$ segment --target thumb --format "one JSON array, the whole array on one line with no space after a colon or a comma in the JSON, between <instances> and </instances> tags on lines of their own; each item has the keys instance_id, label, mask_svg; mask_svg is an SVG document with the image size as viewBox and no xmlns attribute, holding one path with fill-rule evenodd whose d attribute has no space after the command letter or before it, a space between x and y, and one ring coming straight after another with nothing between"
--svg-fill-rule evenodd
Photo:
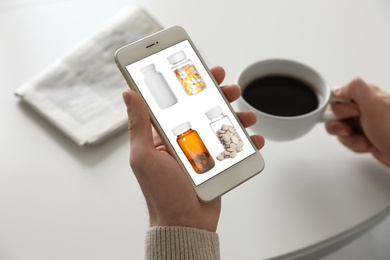
<instances>
[{"instance_id":1,"label":"thumb","mask_svg":"<svg viewBox=\"0 0 390 260\"><path fill-rule=\"evenodd\" d=\"M132 90L127 90L122 93L124 102L127 108L128 122L129 136L131 147L137 150L149 147L154 147L153 142L152 132L150 120L150 116L147 108L144 102L140 96L136 92Z\"/></svg>"},{"instance_id":2,"label":"thumb","mask_svg":"<svg viewBox=\"0 0 390 260\"><path fill-rule=\"evenodd\" d=\"M335 97L346 100L355 102L359 105L360 105L367 101L370 96L372 95L372 91L371 88L366 82L359 78L356 78L351 81L347 84L333 91L332 93Z\"/></svg>"}]
</instances>

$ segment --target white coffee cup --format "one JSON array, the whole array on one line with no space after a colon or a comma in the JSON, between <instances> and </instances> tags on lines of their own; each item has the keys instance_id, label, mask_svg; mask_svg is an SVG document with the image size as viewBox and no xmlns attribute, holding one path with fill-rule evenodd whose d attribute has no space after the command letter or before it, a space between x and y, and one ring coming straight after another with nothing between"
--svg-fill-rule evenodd
<instances>
[{"instance_id":1,"label":"white coffee cup","mask_svg":"<svg viewBox=\"0 0 390 260\"><path fill-rule=\"evenodd\" d=\"M307 83L314 91L317 95L318 99L318 107L314 110L306 114L295 116L276 116L260 111L252 106L241 96L237 102L238 110L243 111L253 110L257 116L257 123L249 128L254 132L262 135L267 139L278 141L285 141L294 139L302 136L308 132L318 123L335 119L334 114L325 113L328 104L332 101L339 101L331 98L331 90L321 75L311 68L301 63L295 61L283 59L270 59L257 62L248 66L238 74L237 83L241 88L242 94L248 85L255 80L266 76L275 75L285 76L297 79Z\"/></svg>"}]
</instances>

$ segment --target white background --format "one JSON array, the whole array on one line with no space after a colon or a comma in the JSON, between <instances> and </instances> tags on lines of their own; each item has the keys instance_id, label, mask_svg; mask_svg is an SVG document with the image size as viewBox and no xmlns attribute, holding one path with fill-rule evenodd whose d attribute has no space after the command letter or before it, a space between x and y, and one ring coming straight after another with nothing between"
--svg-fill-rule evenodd
<instances>
[{"instance_id":1,"label":"white background","mask_svg":"<svg viewBox=\"0 0 390 260\"><path fill-rule=\"evenodd\" d=\"M245 158L254 152L254 150L223 99L220 95L216 87L194 51L188 41L184 41L137 62L126 67L146 100L162 128L194 181L196 186L211 178ZM193 130L197 131L200 137L211 154L215 162L215 166L210 171L200 174L196 173L180 148L176 140L177 136L173 135L172 130L179 125L187 121L190 122ZM244 144L243 146L244 150L238 153L236 157L232 159L228 158L220 162L216 158L224 149L210 126L210 121L204 113L217 105L220 106L225 115L228 115ZM206 83L206 88L200 92L194 95L187 95L183 87L172 69L173 65L168 62L167 57L180 51L184 51L186 58L190 60ZM157 72L161 72L174 93L178 99L178 102L172 106L165 109L160 109L143 80L146 77L139 70L150 64L155 64Z\"/></svg>"}]
</instances>

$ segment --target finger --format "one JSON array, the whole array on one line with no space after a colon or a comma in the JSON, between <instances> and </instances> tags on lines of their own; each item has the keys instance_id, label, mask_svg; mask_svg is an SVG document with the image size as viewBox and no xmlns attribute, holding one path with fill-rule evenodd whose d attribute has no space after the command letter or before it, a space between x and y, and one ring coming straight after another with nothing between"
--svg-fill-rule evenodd
<instances>
[{"instance_id":1,"label":"finger","mask_svg":"<svg viewBox=\"0 0 390 260\"><path fill-rule=\"evenodd\" d=\"M255 145L259 150L263 148L265 144L265 140L263 136L259 135L252 135L251 138Z\"/></svg>"},{"instance_id":2,"label":"finger","mask_svg":"<svg viewBox=\"0 0 390 260\"><path fill-rule=\"evenodd\" d=\"M357 104L356 103L348 102L344 103L340 102L332 102L330 105L335 116L340 119L344 119L354 117L356 117L360 115L360 111Z\"/></svg>"},{"instance_id":3,"label":"finger","mask_svg":"<svg viewBox=\"0 0 390 260\"><path fill-rule=\"evenodd\" d=\"M341 143L353 151L357 153L362 153L369 152L372 150L372 146L368 139L365 137L361 135L354 135L347 137L339 136L338 138Z\"/></svg>"},{"instance_id":4,"label":"finger","mask_svg":"<svg viewBox=\"0 0 390 260\"><path fill-rule=\"evenodd\" d=\"M225 71L222 67L218 66L216 66L211 68L210 67L210 71L214 77L218 84L221 84L223 81L225 77Z\"/></svg>"},{"instance_id":5,"label":"finger","mask_svg":"<svg viewBox=\"0 0 390 260\"><path fill-rule=\"evenodd\" d=\"M355 101L356 103L361 104L367 101L372 94L372 89L373 87L365 82L361 79L359 78L355 78L347 84L333 91L332 92L333 95L338 98L351 101Z\"/></svg>"},{"instance_id":6,"label":"finger","mask_svg":"<svg viewBox=\"0 0 390 260\"><path fill-rule=\"evenodd\" d=\"M221 89L223 92L225 96L228 100L229 102L233 102L238 99L241 95L241 90L239 86L237 85L228 85L230 86L225 86L221 87Z\"/></svg>"},{"instance_id":7,"label":"finger","mask_svg":"<svg viewBox=\"0 0 390 260\"><path fill-rule=\"evenodd\" d=\"M123 99L125 104L127 108L128 120L129 136L132 150L136 150L140 149L147 147L153 147L153 143L151 126L149 113L147 108L145 104L139 95L135 91L131 90L127 90L123 92Z\"/></svg>"},{"instance_id":8,"label":"finger","mask_svg":"<svg viewBox=\"0 0 390 260\"><path fill-rule=\"evenodd\" d=\"M230 103L236 100L240 97L241 93L240 87L237 85L233 85L229 86L226 86L220 87ZM218 66L214 67L213 66L210 70L218 84L221 84L225 77L225 71L222 67Z\"/></svg>"},{"instance_id":9,"label":"finger","mask_svg":"<svg viewBox=\"0 0 390 260\"><path fill-rule=\"evenodd\" d=\"M253 111L248 111L244 112L238 112L237 115L240 120L242 124L245 128L249 127L255 124L257 120L257 116L256 115Z\"/></svg>"},{"instance_id":10,"label":"finger","mask_svg":"<svg viewBox=\"0 0 390 260\"><path fill-rule=\"evenodd\" d=\"M334 135L346 137L352 135L353 131L351 126L347 123L342 121L332 121L325 124L326 128L326 129L329 134Z\"/></svg>"},{"instance_id":11,"label":"finger","mask_svg":"<svg viewBox=\"0 0 390 260\"><path fill-rule=\"evenodd\" d=\"M166 147L157 131L156 131L154 127L152 128L153 140L154 146L156 150L163 151L163 150L166 151Z\"/></svg>"}]
</instances>

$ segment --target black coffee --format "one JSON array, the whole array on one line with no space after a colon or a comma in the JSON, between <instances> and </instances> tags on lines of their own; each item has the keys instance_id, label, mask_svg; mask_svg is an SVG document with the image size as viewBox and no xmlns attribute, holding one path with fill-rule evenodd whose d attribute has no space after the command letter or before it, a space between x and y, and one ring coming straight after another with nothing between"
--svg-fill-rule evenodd
<instances>
[{"instance_id":1,"label":"black coffee","mask_svg":"<svg viewBox=\"0 0 390 260\"><path fill-rule=\"evenodd\" d=\"M278 116L299 116L310 112L316 109L319 104L318 97L311 87L307 83L291 77L280 75L273 75L271 76L266 76L255 80L249 84L243 92L242 96L250 105L259 110L266 113Z\"/></svg>"}]
</instances>

